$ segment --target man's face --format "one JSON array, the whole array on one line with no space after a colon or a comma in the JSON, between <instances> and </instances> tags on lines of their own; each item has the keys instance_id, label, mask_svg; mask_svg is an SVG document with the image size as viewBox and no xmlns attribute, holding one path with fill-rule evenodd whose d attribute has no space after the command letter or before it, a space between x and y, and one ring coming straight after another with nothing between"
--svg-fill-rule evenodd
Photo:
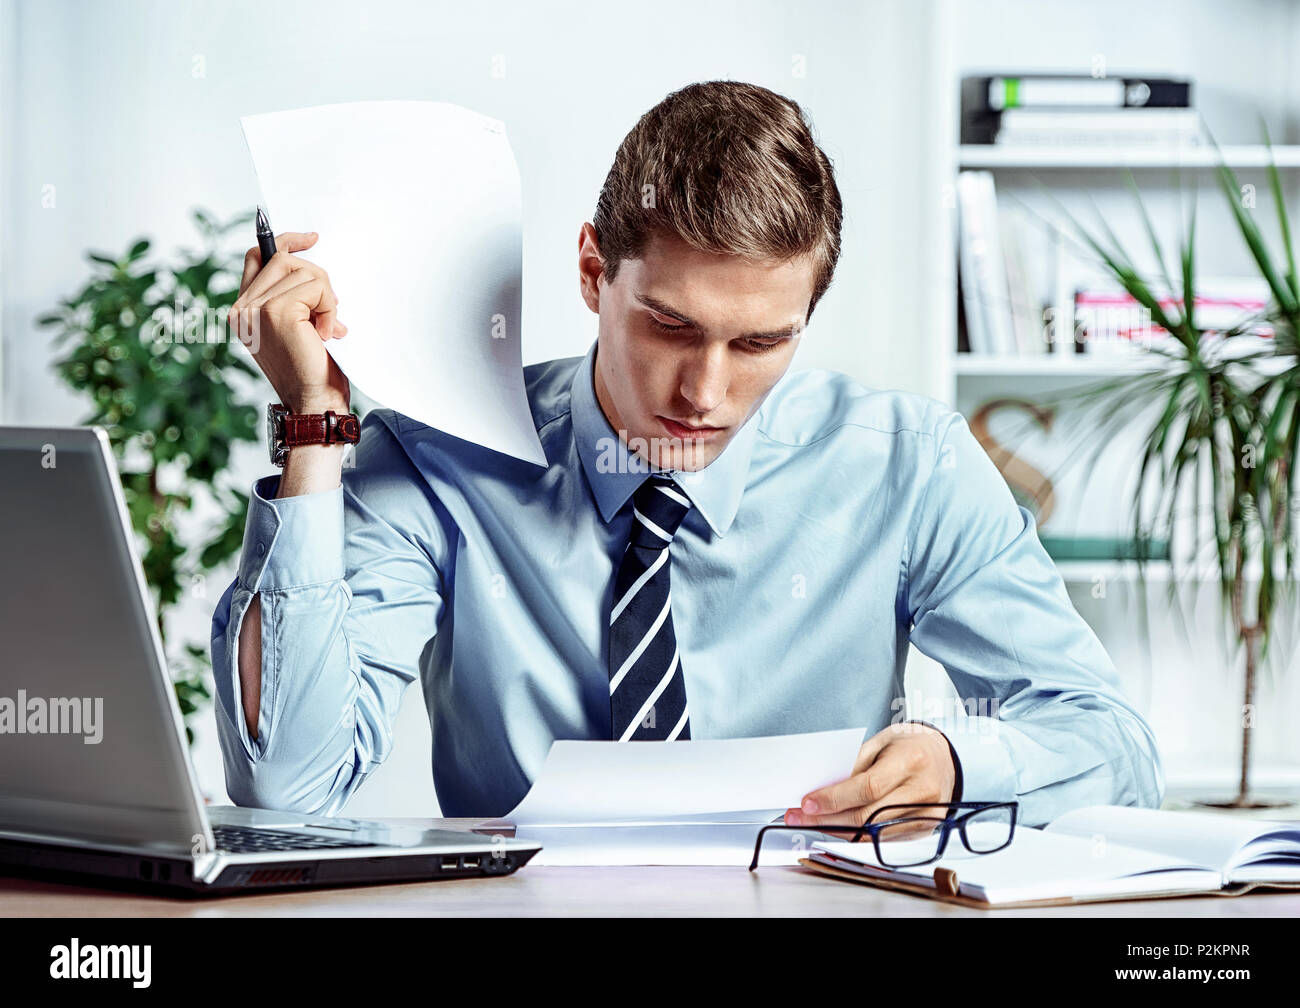
<instances>
[{"instance_id":1,"label":"man's face","mask_svg":"<svg viewBox=\"0 0 1300 1008\"><path fill-rule=\"evenodd\" d=\"M621 262L614 283L606 281L593 227L588 222L580 235L580 279L584 300L599 316L595 385L598 401L612 427L633 451L661 469L701 470L714 460L756 410L788 367L805 322L814 284L814 266L808 256L781 262L750 263L738 256L701 253L676 238L653 237L641 258Z\"/></svg>"}]
</instances>

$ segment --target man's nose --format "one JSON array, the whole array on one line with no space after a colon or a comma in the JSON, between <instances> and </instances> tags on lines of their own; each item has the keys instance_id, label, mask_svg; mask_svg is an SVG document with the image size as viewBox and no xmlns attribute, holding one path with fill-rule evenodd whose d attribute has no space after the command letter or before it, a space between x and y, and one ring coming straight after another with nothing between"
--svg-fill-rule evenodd
<instances>
[{"instance_id":1,"label":"man's nose","mask_svg":"<svg viewBox=\"0 0 1300 1008\"><path fill-rule=\"evenodd\" d=\"M702 419L717 408L725 399L729 383L729 361L727 344L704 347L687 363L680 386L680 393L690 404L696 415L682 419L693 420Z\"/></svg>"}]
</instances>

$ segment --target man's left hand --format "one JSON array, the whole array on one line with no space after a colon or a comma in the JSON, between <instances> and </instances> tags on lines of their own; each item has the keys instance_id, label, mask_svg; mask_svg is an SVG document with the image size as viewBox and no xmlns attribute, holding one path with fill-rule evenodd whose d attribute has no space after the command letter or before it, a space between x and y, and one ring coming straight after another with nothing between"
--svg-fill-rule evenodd
<instances>
[{"instance_id":1,"label":"man's left hand","mask_svg":"<svg viewBox=\"0 0 1300 1008\"><path fill-rule=\"evenodd\" d=\"M926 724L904 722L892 724L861 745L851 776L842 781L810 792L803 798L802 807L788 809L784 819L787 825L815 828L838 825L856 827L862 825L873 812L885 805L944 802L951 802L956 782L956 769L947 738L942 732Z\"/></svg>"}]
</instances>

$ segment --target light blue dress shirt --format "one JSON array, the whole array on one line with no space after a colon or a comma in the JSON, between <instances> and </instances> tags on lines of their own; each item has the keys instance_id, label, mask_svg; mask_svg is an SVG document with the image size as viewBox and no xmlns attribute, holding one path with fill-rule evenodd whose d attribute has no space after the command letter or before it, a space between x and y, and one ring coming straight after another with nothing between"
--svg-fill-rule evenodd
<instances>
[{"instance_id":1,"label":"light blue dress shirt","mask_svg":"<svg viewBox=\"0 0 1300 1008\"><path fill-rule=\"evenodd\" d=\"M1020 822L1035 826L1088 803L1159 806L1165 784L1152 732L1119 692L1117 671L1094 633L1074 609L1028 510L1019 505L960 414L920 394L870 389L833 370L787 371L725 450L703 471L674 473L694 504L671 544L672 610L694 739L744 737L863 727L867 738L896 721L919 716L945 733L959 760L965 800L1020 800ZM527 395L549 468L512 459L381 408L367 415L356 460L335 490L276 500L278 475L255 483L238 575L216 606L211 644L218 702L217 719L229 794L237 804L333 815L392 750L392 727L407 685L421 682L432 728L432 768L444 816L502 817L525 795L555 739L609 739L608 619L614 576L631 531L631 496L649 469L614 433L594 396L595 343L585 355L525 367ZM239 627L255 591L261 593L263 668L257 739L250 737L242 709L237 657ZM908 641L946 668L963 705L938 712L902 710Z\"/></svg>"}]
</instances>

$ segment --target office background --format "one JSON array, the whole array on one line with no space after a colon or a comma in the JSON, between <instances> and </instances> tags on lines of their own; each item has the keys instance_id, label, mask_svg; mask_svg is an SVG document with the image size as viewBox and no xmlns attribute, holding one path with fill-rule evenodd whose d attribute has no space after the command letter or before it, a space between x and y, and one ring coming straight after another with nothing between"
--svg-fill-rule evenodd
<instances>
[{"instance_id":1,"label":"office background","mask_svg":"<svg viewBox=\"0 0 1300 1008\"><path fill-rule=\"evenodd\" d=\"M1258 144L1253 115L1262 110L1276 143L1300 143L1299 4L1286 0L1067 3L1026 0L864 0L860 2L662 2L652 5L282 2L0 2L0 423L75 424L85 407L52 372L50 335L33 321L86 281L85 250L122 251L135 236L150 235L158 252L196 243L189 212L198 205L226 218L260 199L238 123L240 115L348 100L415 97L459 103L505 121L524 182L524 361L581 354L595 337L596 321L578 297L573 252L619 141L642 113L669 92L694 80L732 77L762 84L801 102L835 168L846 207L843 252L834 284L819 307L793 366L835 368L871 386L912 390L966 409L1001 391L1025 392L1024 374L963 374L956 350L957 298L952 187L958 167L958 79L979 70L1089 72L1100 53L1112 70L1193 77L1198 107L1221 143ZM1172 786L1228 789L1237 777L1241 670L1225 654L1210 584L1194 605L1190 636L1163 615L1155 588L1150 642L1140 632L1123 572L1075 570L1069 590L1120 668L1124 687L1154 724ZM395 755L362 789L349 810L357 814L436 815L429 766L428 730L419 690L410 690L398 722ZM1253 781L1262 787L1296 785L1300 743L1286 716L1300 709L1300 677L1283 663L1259 693ZM1241 273L1249 263L1206 181L1201 246L1207 273ZM177 634L205 641L211 610L232 573L224 569L196 586L175 615ZM1066 484L1061 522L1097 521L1114 528L1124 497L1102 486L1100 498L1086 498ZM226 800L211 712L196 722L195 760L207 795ZM914 651L907 685L918 703L952 695L941 669ZM269 469L261 448L247 448L234 459L244 486ZM1123 188L1097 181L1100 208L1120 213ZM1080 171L1054 179L1073 198L1095 180ZM1105 599L1094 597L1099 576L1108 586ZM215 522L219 516L199 511L194 523Z\"/></svg>"}]
</instances>

